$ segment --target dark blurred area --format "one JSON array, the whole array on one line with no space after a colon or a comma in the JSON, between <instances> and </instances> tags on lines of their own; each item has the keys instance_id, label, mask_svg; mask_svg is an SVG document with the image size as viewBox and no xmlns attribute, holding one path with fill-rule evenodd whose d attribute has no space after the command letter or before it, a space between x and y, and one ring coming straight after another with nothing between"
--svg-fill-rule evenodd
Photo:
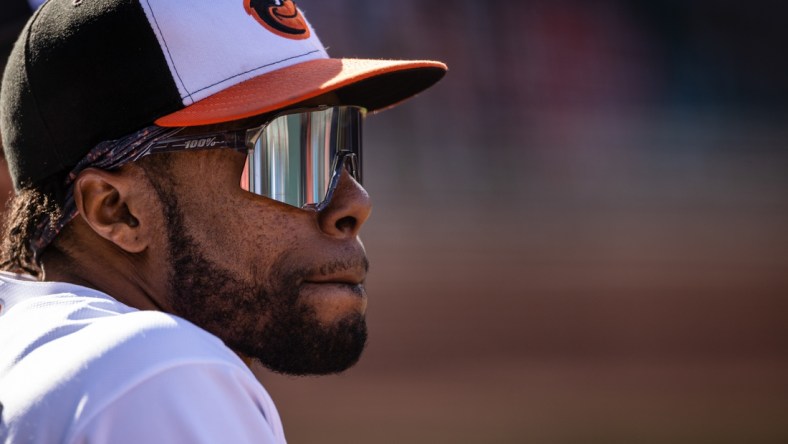
<instances>
[{"instance_id":1,"label":"dark blurred area","mask_svg":"<svg viewBox=\"0 0 788 444\"><path fill-rule=\"evenodd\" d=\"M0 0L0 74L4 71L7 59L20 32L35 8L43 2L43 0ZM2 145L0 140L0 224L2 224L7 203L10 198L13 194L13 187L10 176L8 172L8 167Z\"/></svg>"},{"instance_id":2,"label":"dark blurred area","mask_svg":"<svg viewBox=\"0 0 788 444\"><path fill-rule=\"evenodd\" d=\"M451 71L442 83L415 100L368 120L365 181L376 207L363 233L372 267L368 282L371 343L359 366L342 376L298 380L269 374L261 376L279 405L290 442L459 443L788 443L788 146L788 32L786 3L759 1L430 1L366 2L302 0L298 2L334 56L432 58L447 62Z\"/></svg>"},{"instance_id":3,"label":"dark blurred area","mask_svg":"<svg viewBox=\"0 0 788 444\"><path fill-rule=\"evenodd\" d=\"M26 22L31 13L33 6L39 4L41 0L3 0L0 3L0 67L4 68L7 56L10 52L16 38Z\"/></svg>"}]
</instances>

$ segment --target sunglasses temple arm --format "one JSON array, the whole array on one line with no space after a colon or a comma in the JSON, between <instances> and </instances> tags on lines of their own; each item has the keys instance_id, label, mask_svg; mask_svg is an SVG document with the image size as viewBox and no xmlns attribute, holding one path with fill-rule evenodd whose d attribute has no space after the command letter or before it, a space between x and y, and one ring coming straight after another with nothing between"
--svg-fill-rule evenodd
<instances>
[{"instance_id":1,"label":"sunglasses temple arm","mask_svg":"<svg viewBox=\"0 0 788 444\"><path fill-rule=\"evenodd\" d=\"M245 143L245 135L238 132L221 132L210 134L179 136L171 137L153 141L146 151L151 154L157 153L181 151L192 151L224 147L244 152L248 150Z\"/></svg>"}]
</instances>

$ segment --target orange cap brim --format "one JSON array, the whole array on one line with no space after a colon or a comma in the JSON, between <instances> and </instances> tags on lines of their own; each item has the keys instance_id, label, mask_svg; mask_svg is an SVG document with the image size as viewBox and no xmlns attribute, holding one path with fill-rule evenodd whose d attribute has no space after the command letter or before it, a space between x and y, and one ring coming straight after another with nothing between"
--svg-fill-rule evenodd
<instances>
[{"instance_id":1,"label":"orange cap brim","mask_svg":"<svg viewBox=\"0 0 788 444\"><path fill-rule=\"evenodd\" d=\"M318 59L291 66L244 81L178 111L155 120L156 125L167 127L196 126L228 122L279 110L329 92L335 92L342 103L366 107L370 112L397 104L431 86L443 77L447 70L446 64L433 61L410 61L351 59Z\"/></svg>"}]
</instances>

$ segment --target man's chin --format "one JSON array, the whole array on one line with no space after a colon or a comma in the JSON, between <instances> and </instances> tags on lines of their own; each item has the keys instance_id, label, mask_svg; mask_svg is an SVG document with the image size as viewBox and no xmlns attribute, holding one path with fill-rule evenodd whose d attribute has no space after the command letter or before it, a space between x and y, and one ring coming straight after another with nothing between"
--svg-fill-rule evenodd
<instances>
[{"instance_id":1,"label":"man's chin","mask_svg":"<svg viewBox=\"0 0 788 444\"><path fill-rule=\"evenodd\" d=\"M311 375L327 375L345 371L357 363L365 347L367 339L367 329L364 315L355 312L328 326L323 325L312 316L307 319L302 318L299 326L291 322L272 322L263 336L265 342L256 350L248 350L246 354L257 360L268 369L278 373L300 376Z\"/></svg>"}]
</instances>

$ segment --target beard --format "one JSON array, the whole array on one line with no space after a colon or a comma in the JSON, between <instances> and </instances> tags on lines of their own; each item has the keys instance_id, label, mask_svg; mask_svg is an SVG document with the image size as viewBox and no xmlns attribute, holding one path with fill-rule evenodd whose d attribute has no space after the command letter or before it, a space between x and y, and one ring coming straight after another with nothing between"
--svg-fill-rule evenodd
<instances>
[{"instance_id":1,"label":"beard","mask_svg":"<svg viewBox=\"0 0 788 444\"><path fill-rule=\"evenodd\" d=\"M313 267L307 267L285 254L273 263L265 277L255 276L253 283L245 281L207 259L200 245L185 231L184 216L174 195L156 186L162 201L168 226L168 242L172 268L169 280L169 301L175 314L184 318L222 339L229 348L247 357L257 360L272 371L292 375L323 375L344 371L357 362L366 344L367 330L363 313L353 313L329 324L321 323L314 308L301 298L299 286L306 276L315 276L321 270L336 270L360 265L354 262L338 261Z\"/></svg>"}]
</instances>

